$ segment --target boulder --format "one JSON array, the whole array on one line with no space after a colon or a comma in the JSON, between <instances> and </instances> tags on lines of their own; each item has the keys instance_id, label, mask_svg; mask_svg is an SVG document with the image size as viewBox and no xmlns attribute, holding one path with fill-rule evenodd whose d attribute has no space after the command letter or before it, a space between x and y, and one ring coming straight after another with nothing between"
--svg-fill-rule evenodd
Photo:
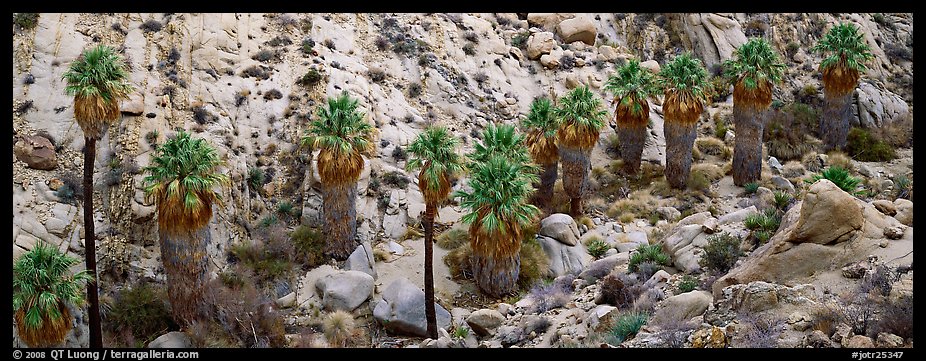
<instances>
[{"instance_id":1,"label":"boulder","mask_svg":"<svg viewBox=\"0 0 926 361\"><path fill-rule=\"evenodd\" d=\"M286 295L275 300L276 305L281 308L287 308L295 306L297 298L295 292L291 292Z\"/></svg>"},{"instance_id":2,"label":"boulder","mask_svg":"<svg viewBox=\"0 0 926 361\"><path fill-rule=\"evenodd\" d=\"M865 128L878 128L911 116L910 107L902 97L887 90L881 89L867 82L861 82L857 89L857 110L858 118L854 118L850 120L855 125L859 125Z\"/></svg>"},{"instance_id":3,"label":"boulder","mask_svg":"<svg viewBox=\"0 0 926 361\"><path fill-rule=\"evenodd\" d=\"M598 332L605 332L610 326L612 321L621 311L616 307L608 305L598 305L587 313L585 323L590 330Z\"/></svg>"},{"instance_id":4,"label":"boulder","mask_svg":"<svg viewBox=\"0 0 926 361\"><path fill-rule=\"evenodd\" d=\"M647 69L656 74L660 73L661 67L657 61L653 60L648 60L643 62L640 65L642 68Z\"/></svg>"},{"instance_id":5,"label":"boulder","mask_svg":"<svg viewBox=\"0 0 926 361\"><path fill-rule=\"evenodd\" d=\"M548 259L551 276L556 277L568 274L579 274L593 261L593 257L588 254L586 248L581 245L568 246L554 239L543 236L538 236L537 238Z\"/></svg>"},{"instance_id":6,"label":"boulder","mask_svg":"<svg viewBox=\"0 0 926 361\"><path fill-rule=\"evenodd\" d=\"M373 312L374 318L381 323L389 333L422 337L427 337L427 323L425 313L425 295L423 291L405 278L398 278L390 284L382 294L383 300L376 305ZM435 308L438 327L445 329L451 325L451 314L440 305L435 303Z\"/></svg>"},{"instance_id":7,"label":"boulder","mask_svg":"<svg viewBox=\"0 0 926 361\"><path fill-rule=\"evenodd\" d=\"M844 343L844 347L849 348L855 349L866 348L873 348L875 347L874 343L871 338L861 335L855 335L850 338Z\"/></svg>"},{"instance_id":8,"label":"boulder","mask_svg":"<svg viewBox=\"0 0 926 361\"><path fill-rule=\"evenodd\" d=\"M27 135L19 139L14 146L14 153L17 159L26 163L30 168L42 170L54 170L57 166L57 157L55 148L49 140L41 136L34 135L32 136Z\"/></svg>"},{"instance_id":9,"label":"boulder","mask_svg":"<svg viewBox=\"0 0 926 361\"><path fill-rule=\"evenodd\" d=\"M695 237L702 233L702 226L699 224L691 224L689 225L685 225L681 227L677 227L674 232L664 239L664 246L668 252L673 254L682 249L683 247L688 246Z\"/></svg>"},{"instance_id":10,"label":"boulder","mask_svg":"<svg viewBox=\"0 0 926 361\"><path fill-rule=\"evenodd\" d=\"M547 68L552 69L558 68L560 64L559 58L556 57L550 54L545 54L540 57L540 63Z\"/></svg>"},{"instance_id":11,"label":"boulder","mask_svg":"<svg viewBox=\"0 0 926 361\"><path fill-rule=\"evenodd\" d=\"M577 244L580 234L576 223L572 217L566 214L556 213L544 218L541 222L540 229L537 234L543 236L551 238L569 246L573 246Z\"/></svg>"},{"instance_id":12,"label":"boulder","mask_svg":"<svg viewBox=\"0 0 926 361\"><path fill-rule=\"evenodd\" d=\"M158 337L149 343L147 348L190 348L192 344L190 337L183 332L173 331Z\"/></svg>"},{"instance_id":13,"label":"boulder","mask_svg":"<svg viewBox=\"0 0 926 361\"><path fill-rule=\"evenodd\" d=\"M730 224L729 223L741 222L745 220L745 218L751 214L757 213L758 211L755 206L751 206L746 208L735 211L722 216L717 220L720 225Z\"/></svg>"},{"instance_id":14,"label":"boulder","mask_svg":"<svg viewBox=\"0 0 926 361\"><path fill-rule=\"evenodd\" d=\"M372 248L369 242L364 242L355 249L348 258L344 269L363 272L370 275L374 280L378 277L374 266L375 264L375 260Z\"/></svg>"},{"instance_id":15,"label":"boulder","mask_svg":"<svg viewBox=\"0 0 926 361\"><path fill-rule=\"evenodd\" d=\"M608 45L603 45L598 48L598 60L605 61L614 61L618 56L618 52L612 47Z\"/></svg>"},{"instance_id":16,"label":"boulder","mask_svg":"<svg viewBox=\"0 0 926 361\"><path fill-rule=\"evenodd\" d=\"M899 198L893 202L897 211L897 212L893 217L903 224L909 226L913 226L913 202L906 199Z\"/></svg>"},{"instance_id":17,"label":"boulder","mask_svg":"<svg viewBox=\"0 0 926 361\"><path fill-rule=\"evenodd\" d=\"M690 14L679 14L672 17L673 21L681 23L675 25L677 29L681 29L679 36L684 42L691 44L691 48L697 57L703 60L705 67L710 67L732 57L734 49L745 43L747 39L739 22L730 14L706 13L692 13Z\"/></svg>"},{"instance_id":18,"label":"boulder","mask_svg":"<svg viewBox=\"0 0 926 361\"><path fill-rule=\"evenodd\" d=\"M143 92L134 92L128 96L129 98L121 102L120 109L121 113L128 115L135 116L141 116L144 112L144 99Z\"/></svg>"},{"instance_id":19,"label":"boulder","mask_svg":"<svg viewBox=\"0 0 926 361\"><path fill-rule=\"evenodd\" d=\"M549 32L537 32L530 36L527 42L527 53L528 59L534 60L539 58L543 55L548 54L552 51L556 44L553 33Z\"/></svg>"},{"instance_id":20,"label":"boulder","mask_svg":"<svg viewBox=\"0 0 926 361\"><path fill-rule=\"evenodd\" d=\"M795 189L792 183L787 179L781 176L773 176L770 180L775 187L781 190L786 191L789 193L794 193Z\"/></svg>"},{"instance_id":21,"label":"boulder","mask_svg":"<svg viewBox=\"0 0 926 361\"><path fill-rule=\"evenodd\" d=\"M902 226L887 227L883 228L883 235L887 238L891 240L897 240L902 238L907 227L900 225Z\"/></svg>"},{"instance_id":22,"label":"boulder","mask_svg":"<svg viewBox=\"0 0 926 361\"><path fill-rule=\"evenodd\" d=\"M804 199L796 229L788 241L795 243L808 243L825 244L842 242L851 238L863 226L862 208L855 202L853 197L828 180L822 179L811 186Z\"/></svg>"},{"instance_id":23,"label":"boulder","mask_svg":"<svg viewBox=\"0 0 926 361\"><path fill-rule=\"evenodd\" d=\"M608 256L594 261L584 270L580 273L578 277L590 283L592 283L610 273L616 266L624 264L629 261L629 253L624 252Z\"/></svg>"},{"instance_id":24,"label":"boulder","mask_svg":"<svg viewBox=\"0 0 926 361\"><path fill-rule=\"evenodd\" d=\"M527 16L527 21L530 26L537 26L552 32L556 26L564 20L575 17L575 15L570 13L529 13Z\"/></svg>"},{"instance_id":25,"label":"boulder","mask_svg":"<svg viewBox=\"0 0 926 361\"><path fill-rule=\"evenodd\" d=\"M681 227L689 225L701 225L705 223L709 218L713 218L710 212L705 211L705 212L696 213L688 216L679 221L676 225L676 227Z\"/></svg>"},{"instance_id":26,"label":"boulder","mask_svg":"<svg viewBox=\"0 0 926 361\"><path fill-rule=\"evenodd\" d=\"M594 23L586 17L582 16L579 16L574 18L562 21L558 24L557 29L558 34L562 38L564 43L571 43L577 41L581 41L589 45L594 45L597 34L597 29Z\"/></svg>"},{"instance_id":27,"label":"boulder","mask_svg":"<svg viewBox=\"0 0 926 361\"><path fill-rule=\"evenodd\" d=\"M876 200L871 203L877 210L886 215L890 216L894 216L898 213L895 205L893 202L886 200Z\"/></svg>"},{"instance_id":28,"label":"boulder","mask_svg":"<svg viewBox=\"0 0 926 361\"><path fill-rule=\"evenodd\" d=\"M666 220L673 221L679 218L682 213L673 207L657 207L656 212Z\"/></svg>"},{"instance_id":29,"label":"boulder","mask_svg":"<svg viewBox=\"0 0 926 361\"><path fill-rule=\"evenodd\" d=\"M374 281L371 275L358 271L343 271L320 278L316 283L316 288L318 292L322 297L322 304L324 308L330 311L339 310L350 312L354 310L373 295L374 287Z\"/></svg>"},{"instance_id":30,"label":"boulder","mask_svg":"<svg viewBox=\"0 0 926 361\"><path fill-rule=\"evenodd\" d=\"M708 291L692 291L670 297L662 301L662 307L655 312L653 316L654 324L670 322L674 319L679 321L688 320L694 317L702 315L708 308L714 299Z\"/></svg>"},{"instance_id":31,"label":"boulder","mask_svg":"<svg viewBox=\"0 0 926 361\"><path fill-rule=\"evenodd\" d=\"M777 158L772 156L773 157L769 157L768 162L769 168L772 170L773 174L781 174L783 170L783 166Z\"/></svg>"},{"instance_id":32,"label":"boulder","mask_svg":"<svg viewBox=\"0 0 926 361\"><path fill-rule=\"evenodd\" d=\"M498 327L505 321L505 317L501 313L496 310L486 309L482 309L473 312L466 318L466 322L478 335L483 336L494 334L494 330Z\"/></svg>"},{"instance_id":33,"label":"boulder","mask_svg":"<svg viewBox=\"0 0 926 361\"><path fill-rule=\"evenodd\" d=\"M884 348L898 348L904 346L904 339L899 336L888 333L882 332L877 335L876 341L877 347Z\"/></svg>"}]
</instances>

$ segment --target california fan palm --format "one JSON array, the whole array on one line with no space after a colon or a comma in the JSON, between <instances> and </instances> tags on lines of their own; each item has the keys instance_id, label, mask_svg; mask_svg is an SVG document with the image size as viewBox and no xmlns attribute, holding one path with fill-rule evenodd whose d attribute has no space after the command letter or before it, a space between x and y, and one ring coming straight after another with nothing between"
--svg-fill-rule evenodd
<instances>
[{"instance_id":1,"label":"california fan palm","mask_svg":"<svg viewBox=\"0 0 926 361\"><path fill-rule=\"evenodd\" d=\"M695 127L708 99L707 90L707 73L700 60L693 58L690 53L683 53L663 66L659 74L659 83L665 94L663 109L665 118L664 129L666 140L666 167L665 172L666 178L671 187L681 189L686 187L690 171L692 159L692 149L695 137Z\"/></svg>"},{"instance_id":2,"label":"california fan palm","mask_svg":"<svg viewBox=\"0 0 926 361\"><path fill-rule=\"evenodd\" d=\"M628 174L636 174L640 168L642 153L646 138L650 107L647 99L658 94L655 74L641 66L638 60L632 59L625 65L619 68L615 74L611 76L605 84L604 89L615 95L612 104L616 104L615 116L616 130L620 147L620 153L623 160L623 171Z\"/></svg>"},{"instance_id":3,"label":"california fan palm","mask_svg":"<svg viewBox=\"0 0 926 361\"><path fill-rule=\"evenodd\" d=\"M552 197L554 185L558 174L559 151L556 142L556 132L559 126L558 118L554 114L554 109L552 101L546 98L538 98L532 102L528 115L521 122L521 126L527 133L525 141L528 151L534 162L542 167L539 185L533 198L535 206L548 211L549 202Z\"/></svg>"},{"instance_id":4,"label":"california fan palm","mask_svg":"<svg viewBox=\"0 0 926 361\"><path fill-rule=\"evenodd\" d=\"M410 171L419 170L418 177L418 185L423 195L426 206L423 220L425 241L425 289L427 332L430 338L438 339L434 299L433 258L434 219L439 204L445 200L451 191L451 179L463 171L463 160L457 152L459 140L443 126L433 126L426 129L408 147L407 151L413 156L406 165L406 169Z\"/></svg>"},{"instance_id":5,"label":"california fan palm","mask_svg":"<svg viewBox=\"0 0 926 361\"><path fill-rule=\"evenodd\" d=\"M842 149L846 145L849 127L849 119L853 92L858 84L861 72L866 70L865 62L873 58L869 47L855 25L848 23L844 23L833 26L812 50L826 56L819 67L823 75L824 93L824 109L820 124L820 133L823 138L824 150Z\"/></svg>"},{"instance_id":6,"label":"california fan palm","mask_svg":"<svg viewBox=\"0 0 926 361\"><path fill-rule=\"evenodd\" d=\"M358 110L358 101L350 98L346 92L336 98L329 98L325 106L320 106L317 111L318 118L310 123L307 135L303 139L303 144L319 150L317 165L322 187L323 209L325 222L323 230L329 239L324 253L339 260L346 259L358 244L356 240L356 209L357 183L364 166L364 156L372 156L375 148L376 129L368 122L364 120L365 114Z\"/></svg>"},{"instance_id":7,"label":"california fan palm","mask_svg":"<svg viewBox=\"0 0 926 361\"><path fill-rule=\"evenodd\" d=\"M157 148L157 153L144 171L148 174L144 179L146 194L155 201L158 213L158 229L162 263L167 276L168 296L175 321L182 325L189 325L198 319L203 305L203 288L207 280L208 262L207 246L211 240L208 225L213 215L213 205L221 205L221 197L213 188L228 185L228 177L217 170L222 163L213 147L203 139L194 139L186 131L181 131Z\"/></svg>"},{"instance_id":8,"label":"california fan palm","mask_svg":"<svg viewBox=\"0 0 926 361\"><path fill-rule=\"evenodd\" d=\"M96 150L96 141L101 139L111 124L120 119L119 101L125 99L134 90L128 81L128 76L123 59L110 47L102 44L85 51L74 61L69 66L63 77L66 83L65 93L74 97L74 117L84 134L85 145L84 149L83 200L86 268L95 278L96 270L95 228L93 221L93 174ZM91 282L87 287L89 310L90 347L102 347L102 341L97 284Z\"/></svg>"},{"instance_id":9,"label":"california fan palm","mask_svg":"<svg viewBox=\"0 0 926 361\"><path fill-rule=\"evenodd\" d=\"M782 80L784 64L780 61L779 56L771 47L767 41L761 38L752 38L734 51L734 57L724 63L724 77L734 86L733 99L733 113L736 135L732 166L734 184L739 186L758 181L761 175L762 149L762 138L767 111L772 101L772 85Z\"/></svg>"},{"instance_id":10,"label":"california fan palm","mask_svg":"<svg viewBox=\"0 0 926 361\"><path fill-rule=\"evenodd\" d=\"M560 126L557 131L558 148L563 170L563 183L564 189L570 198L570 214L574 217L581 215L582 211L581 201L588 189L588 175L591 167L590 158L592 149L600 137L599 130L604 124L607 111L602 108L601 99L593 94L587 86L574 89L561 98L558 106L555 110L555 115L559 118Z\"/></svg>"}]
</instances>

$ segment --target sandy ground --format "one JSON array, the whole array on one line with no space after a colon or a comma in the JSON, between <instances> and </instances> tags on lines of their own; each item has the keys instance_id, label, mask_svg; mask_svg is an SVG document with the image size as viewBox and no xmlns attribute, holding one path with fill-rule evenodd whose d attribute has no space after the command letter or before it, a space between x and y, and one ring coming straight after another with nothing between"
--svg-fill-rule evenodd
<instances>
[{"instance_id":1,"label":"sandy ground","mask_svg":"<svg viewBox=\"0 0 926 361\"><path fill-rule=\"evenodd\" d=\"M390 262L378 261L375 265L378 276L375 284L381 294L396 279L403 277L424 290L424 238L419 238L398 242L406 248L402 256L394 256ZM450 271L443 261L443 257L449 252L434 244L433 261L435 284L435 293L437 298L448 301L460 290L460 285L453 281L450 276Z\"/></svg>"}]
</instances>

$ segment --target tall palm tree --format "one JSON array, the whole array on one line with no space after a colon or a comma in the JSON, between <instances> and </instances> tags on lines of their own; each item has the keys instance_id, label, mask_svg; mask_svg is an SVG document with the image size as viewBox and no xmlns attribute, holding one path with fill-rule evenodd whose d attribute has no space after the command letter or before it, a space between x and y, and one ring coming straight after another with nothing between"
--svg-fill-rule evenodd
<instances>
[{"instance_id":1,"label":"tall palm tree","mask_svg":"<svg viewBox=\"0 0 926 361\"><path fill-rule=\"evenodd\" d=\"M852 94L858 84L861 72L866 70L865 62L873 58L869 47L855 25L848 23L842 23L831 28L812 50L826 56L819 66L823 76L824 92L824 110L821 118L820 127L825 150L840 149L845 148L849 127L850 105Z\"/></svg>"},{"instance_id":2,"label":"tall palm tree","mask_svg":"<svg viewBox=\"0 0 926 361\"><path fill-rule=\"evenodd\" d=\"M692 159L692 149L695 137L695 128L698 120L708 99L707 86L707 73L700 60L692 57L691 53L683 53L663 66L658 81L665 93L663 109L665 118L664 129L666 140L666 167L665 172L666 178L671 187L678 189L685 188L690 171Z\"/></svg>"},{"instance_id":3,"label":"tall palm tree","mask_svg":"<svg viewBox=\"0 0 926 361\"><path fill-rule=\"evenodd\" d=\"M570 209L570 214L574 217L581 215L582 211L581 201L588 188L588 174L590 170L590 153L599 138L599 130L604 124L607 110L602 109L601 99L593 94L587 86L574 89L561 98L558 106L555 110L555 114L560 120L560 126L557 132L558 148L563 170L563 184L567 195L571 198Z\"/></svg>"},{"instance_id":4,"label":"tall palm tree","mask_svg":"<svg viewBox=\"0 0 926 361\"><path fill-rule=\"evenodd\" d=\"M187 325L198 319L203 305L203 286L207 280L208 258L206 248L211 239L208 225L212 217L213 205L221 205L221 196L213 189L218 186L227 186L229 182L228 176L219 172L217 168L223 164L213 147L203 139L193 139L189 133L181 130L176 136L171 138L159 147L149 166L143 169L149 175L144 178L146 195L155 200L158 213L159 239L162 262L167 276L168 294L174 318L178 324Z\"/></svg>"},{"instance_id":5,"label":"tall palm tree","mask_svg":"<svg viewBox=\"0 0 926 361\"><path fill-rule=\"evenodd\" d=\"M472 165L469 185L472 191L460 190L453 195L461 198L461 205L469 211L460 219L469 225L470 244L473 250L473 272L477 286L484 292L496 298L516 291L520 265L520 250L523 228L533 223L539 214L539 208L528 203L528 198L533 190L532 183L538 180L536 173L538 167L532 164L516 161L500 153L495 153Z\"/></svg>"},{"instance_id":6,"label":"tall palm tree","mask_svg":"<svg viewBox=\"0 0 926 361\"><path fill-rule=\"evenodd\" d=\"M59 347L63 343L68 332L72 328L73 318L66 303L81 305L84 301L80 283L89 284L93 282L93 276L86 270L80 271L72 275L69 268L78 264L78 260L60 252L54 246L41 241L30 251L19 257L13 265L13 294L12 298L14 317L19 336L29 347Z\"/></svg>"},{"instance_id":7,"label":"tall palm tree","mask_svg":"<svg viewBox=\"0 0 926 361\"><path fill-rule=\"evenodd\" d=\"M552 197L553 189L558 173L559 150L556 144L556 132L559 126L558 118L554 114L554 107L552 101L546 98L537 98L532 103L528 114L521 122L521 126L527 133L525 141L530 155L535 163L539 164L542 168L539 184L533 198L533 203L544 211L548 211L549 202Z\"/></svg>"},{"instance_id":8,"label":"tall palm tree","mask_svg":"<svg viewBox=\"0 0 926 361\"><path fill-rule=\"evenodd\" d=\"M134 89L128 81L128 75L122 58L109 46L99 45L84 52L74 61L69 66L63 77L67 84L65 90L67 95L74 96L74 117L84 134L85 144L84 150L83 203L85 238L86 268L92 277L96 277L96 260L95 233L93 219L93 173L96 151L96 141L101 139L111 124L120 119L119 101L127 98ZM102 347L102 340L97 283L89 283L87 287L89 310L90 347L97 348Z\"/></svg>"},{"instance_id":9,"label":"tall palm tree","mask_svg":"<svg viewBox=\"0 0 926 361\"><path fill-rule=\"evenodd\" d=\"M772 101L772 84L781 81L785 65L780 60L779 56L771 47L767 41L761 38L752 38L735 50L733 59L724 62L724 77L734 86L733 99L734 103L733 112L736 136L733 160L733 174L734 184L739 186L758 181L761 175L762 147L762 138L766 113Z\"/></svg>"},{"instance_id":10,"label":"tall palm tree","mask_svg":"<svg viewBox=\"0 0 926 361\"><path fill-rule=\"evenodd\" d=\"M356 208L357 184L364 165L363 156L372 156L375 150L376 129L368 122L364 120L365 114L358 110L358 101L350 98L346 92L336 98L329 98L326 106L320 106L317 111L318 119L312 121L302 143L320 150L317 161L320 180L322 184L323 210L325 220L324 231L330 238L325 253L338 260L346 259L358 244L356 240Z\"/></svg>"},{"instance_id":11,"label":"tall palm tree","mask_svg":"<svg viewBox=\"0 0 926 361\"><path fill-rule=\"evenodd\" d=\"M427 128L408 147L408 152L414 156L406 165L406 169L410 171L419 170L418 183L426 204L423 222L424 226L425 246L425 296L427 327L427 332L430 338L437 339L437 324L434 300L433 259L433 234L435 214L440 203L446 199L451 189L451 179L463 171L463 160L456 151L459 140L443 126L433 126Z\"/></svg>"},{"instance_id":12,"label":"tall palm tree","mask_svg":"<svg viewBox=\"0 0 926 361\"><path fill-rule=\"evenodd\" d=\"M616 73L609 78L604 88L614 94L613 104L617 104L615 114L616 132L619 140L621 156L624 160L623 171L628 174L636 174L640 167L642 153L645 142L650 109L647 99L657 94L659 90L656 84L656 76L648 69L641 67L638 60L632 59L625 65L619 68Z\"/></svg>"}]
</instances>

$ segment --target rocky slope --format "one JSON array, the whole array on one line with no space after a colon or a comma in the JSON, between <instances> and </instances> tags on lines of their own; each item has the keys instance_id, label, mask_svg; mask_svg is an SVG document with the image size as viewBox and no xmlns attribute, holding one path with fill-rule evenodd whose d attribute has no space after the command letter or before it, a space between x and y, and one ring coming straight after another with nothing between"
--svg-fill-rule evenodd
<instances>
[{"instance_id":1,"label":"rocky slope","mask_svg":"<svg viewBox=\"0 0 926 361\"><path fill-rule=\"evenodd\" d=\"M232 182L210 226L212 270L217 274L229 268L227 251L232 245L258 237L258 224L286 201L302 212L285 226L321 225L321 199L317 172L299 141L318 104L344 90L357 99L379 131L378 157L367 160L359 185L358 234L363 244L348 263L326 265L292 277L277 303L286 307L289 331L318 324L318 309L349 309L375 327L377 320L401 320L423 286L421 237L410 234L425 207L412 173L406 173L402 149L427 125L439 121L458 133L468 151L480 129L490 122L515 123L537 96L562 96L567 90L586 84L607 100L601 86L615 67L632 57L655 69L678 51L692 50L712 72L749 36L766 36L789 64L784 82L775 89L776 101L821 104L820 57L809 51L826 29L840 20L858 24L875 57L861 81L853 108L853 123L873 130L912 119L912 14L589 14L41 14L34 29L13 28L13 259L43 239L80 258L83 254L82 208L57 190L81 180L83 136L73 120L72 99L65 95L62 74L83 49L99 42L117 47L127 60L137 93L122 106L123 118L99 143L95 168L95 217L104 294L144 279L163 283L153 206L144 196L139 168L148 165L154 147L178 128L191 130L216 146ZM788 189L804 201L791 207L775 236L694 299L659 302L709 303L702 326L686 337L688 347L717 341L716 331L728 336L729 317L707 322L708 315L739 307L741 294L778 293L781 306L826 300L799 294L859 282L841 278L839 267L875 256L895 267L912 261L912 221L912 202L892 197L896 177L913 177L911 147L890 163L849 162L876 192L864 200L826 202L839 192L812 188L800 181L813 173L798 162L765 162L763 188L754 195L743 195L723 170L726 160L702 150L695 167L718 173L700 194L654 192L648 183L626 190L622 196L640 202L658 218L652 222L646 212L608 212L619 199L603 197L589 200L590 220L575 227L577 247L541 231L539 241L550 260L553 277L579 274L594 264L583 246L592 235L608 242L615 274L638 244L663 244L674 262L658 288L677 282L683 273L701 273L698 260L708 235L723 231L747 236L742 221L746 214L769 207L772 188ZM595 304L596 278L570 280L570 302L542 313L524 304L500 304L480 312L474 304L490 305L492 300L479 300L470 282L452 279L441 258L447 251L435 248L440 323L454 330L465 323L478 334L460 340L464 346L560 346L580 343L620 310ZM652 107L652 129L643 157L656 170L666 157L659 102ZM825 225L846 219L815 218L833 204L859 208L849 213L851 228L830 239L814 232L836 232ZM714 134L714 118L729 118L733 102L729 96L712 104L699 127L699 137ZM593 154L593 168L608 170L613 159L607 152L613 125L607 125ZM439 222L446 228L458 223L462 210L452 204L440 209ZM663 345L664 340L645 330L625 346ZM387 335L420 334L418 326L388 321ZM266 175L264 184L248 186L251 169L259 169ZM782 345L798 346L804 336L786 333ZM450 336L421 346L450 346L457 340ZM912 271L895 281L900 289L912 284ZM720 147L731 148L735 129L726 133ZM782 269L779 262L796 262L804 267ZM597 187L607 188L608 178L595 176ZM86 343L86 335L71 337L71 345ZM388 341L385 335L371 344L414 344ZM362 285L363 290L343 289L339 284ZM541 331L542 318L554 325ZM824 254L831 263L816 262Z\"/></svg>"}]
</instances>

